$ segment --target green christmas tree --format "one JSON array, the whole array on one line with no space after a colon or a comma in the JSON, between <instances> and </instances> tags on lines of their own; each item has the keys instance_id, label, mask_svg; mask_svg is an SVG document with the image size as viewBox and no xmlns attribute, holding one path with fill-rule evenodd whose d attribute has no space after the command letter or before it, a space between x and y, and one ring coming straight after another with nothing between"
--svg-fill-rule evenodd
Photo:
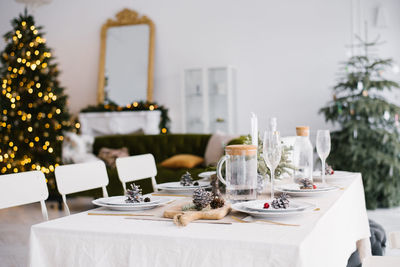
<instances>
[{"instance_id":1,"label":"green christmas tree","mask_svg":"<svg viewBox=\"0 0 400 267\"><path fill-rule=\"evenodd\" d=\"M0 82L1 86L0 103L0 173L8 173L35 170L40 170L46 174L51 174L61 160L61 143L63 139L62 131L70 127L70 115L66 108L66 97L57 79L58 74L57 65L53 63L52 51L46 46L46 41L43 37L42 27L35 27L34 18L25 11L11 22L13 30L4 35L6 46L4 50L0 55L1 62L0 71Z\"/></svg>"},{"instance_id":2,"label":"green christmas tree","mask_svg":"<svg viewBox=\"0 0 400 267\"><path fill-rule=\"evenodd\" d=\"M383 96L383 92L399 87L398 83L384 78L384 74L393 64L392 59L381 59L371 53L378 41L371 42L360 40L360 46L363 51L362 55L353 56L344 64L340 82L333 88L334 96L332 101L319 111L325 116L325 120L338 125L340 129L331 133L332 147L328 160L336 169L358 172L362 172L367 208L388 207L400 205L400 145L399 122L400 107L387 101Z\"/></svg>"}]
</instances>

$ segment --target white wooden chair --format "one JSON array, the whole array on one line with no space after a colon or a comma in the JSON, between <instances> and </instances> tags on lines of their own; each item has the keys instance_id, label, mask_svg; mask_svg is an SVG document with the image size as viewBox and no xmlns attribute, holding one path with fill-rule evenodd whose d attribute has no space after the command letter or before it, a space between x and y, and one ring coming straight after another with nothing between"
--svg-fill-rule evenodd
<instances>
[{"instance_id":1,"label":"white wooden chair","mask_svg":"<svg viewBox=\"0 0 400 267\"><path fill-rule=\"evenodd\" d=\"M116 160L116 165L119 178L123 186L124 192L126 192L126 183L135 181L147 178L151 178L153 189L156 193L157 189L157 184L155 178L157 174L157 170L155 160L153 154L144 154L142 155L132 156L128 157L118 158Z\"/></svg>"},{"instance_id":2,"label":"white wooden chair","mask_svg":"<svg viewBox=\"0 0 400 267\"><path fill-rule=\"evenodd\" d=\"M66 199L66 195L69 194L88 190L102 187L104 197L108 197L108 195L106 187L109 181L105 165L103 161L96 161L87 163L73 164L58 166L55 169L55 176L58 190L62 197L65 206L66 214L70 216L70 211L68 207Z\"/></svg>"},{"instance_id":3,"label":"white wooden chair","mask_svg":"<svg viewBox=\"0 0 400 267\"><path fill-rule=\"evenodd\" d=\"M27 172L23 172L14 174L0 175L0 209L12 207L36 202L40 202L41 206L42 214L44 219L48 221L48 215L46 206L45 201L49 195L44 174L39 171L31 171Z\"/></svg>"},{"instance_id":4,"label":"white wooden chair","mask_svg":"<svg viewBox=\"0 0 400 267\"><path fill-rule=\"evenodd\" d=\"M362 264L362 267L399 267L400 265L400 257L390 256L370 256L365 259ZM389 239L388 237L389 243L391 248L396 249L400 249L400 232L393 232L389 234Z\"/></svg>"}]
</instances>

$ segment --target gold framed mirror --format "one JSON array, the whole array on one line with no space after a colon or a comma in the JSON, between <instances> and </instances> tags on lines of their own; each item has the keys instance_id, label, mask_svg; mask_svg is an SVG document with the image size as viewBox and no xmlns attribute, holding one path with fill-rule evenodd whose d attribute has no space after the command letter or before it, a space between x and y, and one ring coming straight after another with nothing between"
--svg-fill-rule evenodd
<instances>
[{"instance_id":1,"label":"gold framed mirror","mask_svg":"<svg viewBox=\"0 0 400 267\"><path fill-rule=\"evenodd\" d=\"M141 16L135 11L128 9L124 9L116 14L116 19L108 19L101 29L101 39L98 84L98 103L103 103L111 101L121 106L127 105L135 101L153 101L153 83L154 61L154 44L155 26L151 19L145 16Z\"/></svg>"}]
</instances>

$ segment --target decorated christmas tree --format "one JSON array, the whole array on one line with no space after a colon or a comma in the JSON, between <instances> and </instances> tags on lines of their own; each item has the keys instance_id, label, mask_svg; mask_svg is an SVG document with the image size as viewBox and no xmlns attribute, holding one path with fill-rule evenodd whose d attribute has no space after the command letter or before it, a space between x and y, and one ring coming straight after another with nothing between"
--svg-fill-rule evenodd
<instances>
[{"instance_id":1,"label":"decorated christmas tree","mask_svg":"<svg viewBox=\"0 0 400 267\"><path fill-rule=\"evenodd\" d=\"M52 51L46 46L46 41L43 37L42 28L35 26L34 18L25 11L11 22L13 30L4 35L6 45L4 51L0 55L1 60L0 73L1 92L0 97L0 173L9 173L33 170L40 170L46 174L52 173L61 160L61 143L63 139L62 131L68 129L70 125L70 115L66 108L66 97L63 93L63 89L57 80L58 72L57 65L53 63Z\"/></svg>"},{"instance_id":2,"label":"decorated christmas tree","mask_svg":"<svg viewBox=\"0 0 400 267\"><path fill-rule=\"evenodd\" d=\"M359 39L363 53L353 56L343 64L340 82L333 88L334 96L332 101L325 107L320 110L326 120L335 124L340 129L331 133L332 147L328 160L334 168L362 173L366 199L368 208L387 207L400 205L400 145L399 122L400 107L386 100L383 93L400 86L395 82L387 79L384 76L393 64L392 59L382 59L372 54L378 41L370 42Z\"/></svg>"}]
</instances>

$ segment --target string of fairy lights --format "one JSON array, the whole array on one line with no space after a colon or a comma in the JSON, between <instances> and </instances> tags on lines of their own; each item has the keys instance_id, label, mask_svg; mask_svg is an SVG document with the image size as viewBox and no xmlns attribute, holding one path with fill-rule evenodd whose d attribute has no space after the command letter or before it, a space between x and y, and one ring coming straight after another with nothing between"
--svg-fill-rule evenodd
<instances>
[{"instance_id":1,"label":"string of fairy lights","mask_svg":"<svg viewBox=\"0 0 400 267\"><path fill-rule=\"evenodd\" d=\"M41 36L38 29L33 24L33 18L25 14L26 19L14 24L14 31L5 35L6 41L10 41L2 55L2 59L8 66L2 73L0 106L1 110L0 124L1 128L0 167L1 173L7 173L32 170L39 170L47 174L51 173L59 165L60 159L59 155L54 155L63 140L62 130L69 128L71 124L68 113L64 112L65 96L59 99L62 89L59 88L55 78L58 71L55 65L50 65L51 53L45 46L46 39ZM79 123L74 126L79 128Z\"/></svg>"}]
</instances>

